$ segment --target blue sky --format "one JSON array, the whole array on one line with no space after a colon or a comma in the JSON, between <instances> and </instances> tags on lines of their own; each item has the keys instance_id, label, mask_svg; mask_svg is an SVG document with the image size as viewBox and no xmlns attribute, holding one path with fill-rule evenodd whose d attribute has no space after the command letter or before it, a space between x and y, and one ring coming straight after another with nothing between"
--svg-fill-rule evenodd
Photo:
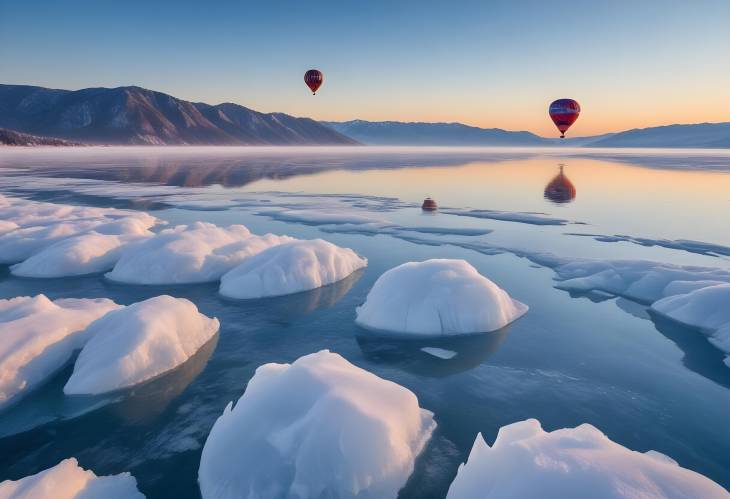
<instances>
[{"instance_id":1,"label":"blue sky","mask_svg":"<svg viewBox=\"0 0 730 499\"><path fill-rule=\"evenodd\" d=\"M95 86L137 85L170 93L182 98L213 103L231 101L262 111L280 111L322 119L382 119L424 121L459 121L480 126L525 129L544 134L555 134L546 112L550 100L562 97L576 98L584 111L571 132L576 135L677 122L729 121L730 111L730 0L665 1L501 1L419 2L183 1L0 0L0 81L73 89ZM325 85L315 98L308 94L301 75L312 66L325 72Z\"/></svg>"}]
</instances>

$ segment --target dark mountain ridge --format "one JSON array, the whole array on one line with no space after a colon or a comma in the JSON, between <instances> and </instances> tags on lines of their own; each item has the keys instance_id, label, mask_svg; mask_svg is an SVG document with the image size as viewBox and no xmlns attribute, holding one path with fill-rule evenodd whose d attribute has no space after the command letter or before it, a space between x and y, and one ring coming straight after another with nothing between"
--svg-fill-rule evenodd
<instances>
[{"instance_id":1,"label":"dark mountain ridge","mask_svg":"<svg viewBox=\"0 0 730 499\"><path fill-rule=\"evenodd\" d=\"M224 145L351 145L357 142L309 118L299 118L280 113L260 113L236 104L228 103L213 105L185 101L166 94L134 86L111 88L90 88L73 91L22 85L0 85L0 126L22 132L98 144L147 144L166 145L189 144Z\"/></svg>"}]
</instances>

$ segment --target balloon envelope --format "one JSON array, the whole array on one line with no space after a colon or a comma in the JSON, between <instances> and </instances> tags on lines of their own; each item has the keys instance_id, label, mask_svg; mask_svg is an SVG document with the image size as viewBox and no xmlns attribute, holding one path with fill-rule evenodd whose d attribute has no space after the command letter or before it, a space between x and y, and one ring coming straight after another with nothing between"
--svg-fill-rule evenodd
<instances>
[{"instance_id":1,"label":"balloon envelope","mask_svg":"<svg viewBox=\"0 0 730 499\"><path fill-rule=\"evenodd\" d=\"M561 133L561 139L568 129L577 119L580 113L580 106L577 101L570 99L558 99L551 103L549 109L549 114L558 129Z\"/></svg>"},{"instance_id":2,"label":"balloon envelope","mask_svg":"<svg viewBox=\"0 0 730 499\"><path fill-rule=\"evenodd\" d=\"M305 73L304 78L305 83L309 87L314 95L323 82L323 73L316 69L310 69Z\"/></svg>"}]
</instances>

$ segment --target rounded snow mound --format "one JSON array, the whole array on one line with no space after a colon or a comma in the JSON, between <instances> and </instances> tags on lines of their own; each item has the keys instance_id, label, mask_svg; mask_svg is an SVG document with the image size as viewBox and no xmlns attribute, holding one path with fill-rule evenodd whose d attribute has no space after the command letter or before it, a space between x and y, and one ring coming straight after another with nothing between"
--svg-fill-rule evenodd
<instances>
[{"instance_id":1,"label":"rounded snow mound","mask_svg":"<svg viewBox=\"0 0 730 499\"><path fill-rule=\"evenodd\" d=\"M106 299L60 299L52 301L42 294L34 297L18 297L0 301L0 387L0 409L13 403L46 380L61 368L72 358L74 352L85 345L90 336L86 329L88 325L108 312L119 307L113 301Z\"/></svg>"},{"instance_id":2,"label":"rounded snow mound","mask_svg":"<svg viewBox=\"0 0 730 499\"><path fill-rule=\"evenodd\" d=\"M612 441L596 428L587 424L546 433L536 419L530 419L505 426L500 429L493 445L488 447L480 433L476 438L467 462L459 467L457 475L448 492L447 499L555 498L633 499L638 498L682 498L725 499L729 496L722 487L702 475L681 467L669 457L654 451L643 453L630 450Z\"/></svg>"},{"instance_id":3,"label":"rounded snow mound","mask_svg":"<svg viewBox=\"0 0 730 499\"><path fill-rule=\"evenodd\" d=\"M135 478L127 472L108 476L97 476L90 470L85 470L79 466L76 458L70 458L62 461L55 466L35 474L15 481L9 480L0 483L0 497L4 499L120 499L144 499L144 495L139 492Z\"/></svg>"},{"instance_id":4,"label":"rounded snow mound","mask_svg":"<svg viewBox=\"0 0 730 499\"><path fill-rule=\"evenodd\" d=\"M656 313L688 326L699 328L709 337L709 341L716 347L726 354L725 364L730 366L730 284L723 283L695 289L687 293L667 297L657 301L651 307Z\"/></svg>"},{"instance_id":5,"label":"rounded snow mound","mask_svg":"<svg viewBox=\"0 0 730 499\"><path fill-rule=\"evenodd\" d=\"M101 234L93 231L91 232L59 241L34 254L24 261L11 267L11 273L16 276L40 278L51 278L81 275L103 272L111 269L119 259L123 246L146 236L140 235L125 236L106 234ZM153 234L148 231L148 237Z\"/></svg>"},{"instance_id":6,"label":"rounded snow mound","mask_svg":"<svg viewBox=\"0 0 730 499\"><path fill-rule=\"evenodd\" d=\"M128 387L153 378L184 363L212 338L219 329L219 322L200 313L195 305L188 300L162 295L120 309L109 313L89 326L86 332L92 336L80 353L71 376L64 388L65 394L98 394Z\"/></svg>"},{"instance_id":7,"label":"rounded snow mound","mask_svg":"<svg viewBox=\"0 0 730 499\"><path fill-rule=\"evenodd\" d=\"M325 350L298 359L292 364L267 364L259 367L235 407L229 404L214 425L203 449L199 473L199 484L204 499L230 499L244 497L280 498L295 497L303 499L327 497L369 499L395 498L413 470L414 460L430 437L435 425L432 413L419 407L417 397L404 387L383 379L353 365L337 354Z\"/></svg>"},{"instance_id":8,"label":"rounded snow mound","mask_svg":"<svg viewBox=\"0 0 730 499\"><path fill-rule=\"evenodd\" d=\"M528 309L527 305L513 299L497 285L478 273L476 269L464 260L435 259L422 262L409 262L387 271L378 279L369 293L364 304L357 309L357 324L370 329L400 333L423 335L454 335L493 331L501 328L523 315Z\"/></svg>"},{"instance_id":9,"label":"rounded snow mound","mask_svg":"<svg viewBox=\"0 0 730 499\"><path fill-rule=\"evenodd\" d=\"M245 259L270 247L293 240L286 236L277 236L270 234L260 236L252 235L244 225L233 225L223 228L209 223L197 222L187 226L183 225L164 230L152 237L138 244L134 244L126 248L111 272L105 274L108 279L121 283L155 285L211 282L216 281L226 272L240 263Z\"/></svg>"},{"instance_id":10,"label":"rounded snow mound","mask_svg":"<svg viewBox=\"0 0 730 499\"><path fill-rule=\"evenodd\" d=\"M226 297L238 299L249 299L285 295L310 290L342 280L357 270L367 265L367 260L359 256L350 248L342 248L321 239L313 240L298 240L270 248L245 261L221 277L220 293Z\"/></svg>"}]
</instances>

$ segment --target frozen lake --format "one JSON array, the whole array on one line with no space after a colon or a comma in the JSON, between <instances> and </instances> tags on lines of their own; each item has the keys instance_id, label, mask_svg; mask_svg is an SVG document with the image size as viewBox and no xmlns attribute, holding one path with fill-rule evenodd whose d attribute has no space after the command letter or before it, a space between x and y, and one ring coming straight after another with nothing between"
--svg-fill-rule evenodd
<instances>
[{"instance_id":1,"label":"frozen lake","mask_svg":"<svg viewBox=\"0 0 730 499\"><path fill-rule=\"evenodd\" d=\"M203 314L220 319L220 335L181 367L146 384L104 397L65 397L61 390L74 366L70 365L45 385L0 414L0 481L34 474L72 456L100 475L131 471L148 498L198 498L197 474L201 450L212 424L230 400L238 400L257 367L268 362L288 362L325 348L338 353L354 364L413 391L438 424L400 498L443 498L459 464L465 460L478 431L491 443L502 425L537 417L546 430L591 423L615 441L635 451L657 450L728 488L730 484L730 371L723 354L697 330L674 323L648 310L649 303L600 291L559 290L554 260L644 260L664 264L730 270L730 151L549 149L385 149L360 147L336 149L156 148L104 148L0 150L0 193L46 202L143 210L173 225L196 221L245 225L253 232L325 239L368 258L368 267L333 285L291 296L243 301L226 300L217 293L218 285L142 286L112 283L101 274L72 278L34 279L11 276L7 265L0 266L0 299L42 293L51 298L106 297L125 305L164 293L192 300ZM374 335L354 325L355 312L380 274L404 262L431 258L463 258L531 309L524 317L495 333L447 339L402 340ZM419 205L427 195L439 202L439 212L423 213Z\"/></svg>"}]
</instances>

